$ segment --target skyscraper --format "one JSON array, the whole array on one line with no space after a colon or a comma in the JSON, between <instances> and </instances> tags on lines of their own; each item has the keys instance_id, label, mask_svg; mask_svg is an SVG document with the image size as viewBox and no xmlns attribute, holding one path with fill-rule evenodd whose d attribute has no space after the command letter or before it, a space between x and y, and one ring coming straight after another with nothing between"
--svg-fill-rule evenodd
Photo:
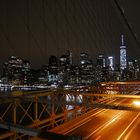
<instances>
[{"instance_id":1,"label":"skyscraper","mask_svg":"<svg viewBox=\"0 0 140 140\"><path fill-rule=\"evenodd\" d=\"M97 65L101 65L99 66L104 67L106 66L105 58L103 54L99 54L97 60Z\"/></svg>"},{"instance_id":2,"label":"skyscraper","mask_svg":"<svg viewBox=\"0 0 140 140\"><path fill-rule=\"evenodd\" d=\"M127 66L126 52L126 47L124 41L124 37L125 36L121 35L121 39L120 50L120 69L121 71L125 69Z\"/></svg>"},{"instance_id":3,"label":"skyscraper","mask_svg":"<svg viewBox=\"0 0 140 140\"><path fill-rule=\"evenodd\" d=\"M108 59L108 63L112 71L113 69L114 71L114 67L113 56L109 56Z\"/></svg>"},{"instance_id":4,"label":"skyscraper","mask_svg":"<svg viewBox=\"0 0 140 140\"><path fill-rule=\"evenodd\" d=\"M80 56L80 64L82 64L82 65L87 63L88 59L88 54L86 53L81 53Z\"/></svg>"}]
</instances>

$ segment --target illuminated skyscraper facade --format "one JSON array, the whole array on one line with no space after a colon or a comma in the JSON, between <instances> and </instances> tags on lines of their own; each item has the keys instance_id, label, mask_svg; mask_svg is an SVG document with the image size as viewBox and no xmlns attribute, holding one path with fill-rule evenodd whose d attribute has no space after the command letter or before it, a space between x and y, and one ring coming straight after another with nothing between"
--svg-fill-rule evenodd
<instances>
[{"instance_id":1,"label":"illuminated skyscraper facade","mask_svg":"<svg viewBox=\"0 0 140 140\"><path fill-rule=\"evenodd\" d=\"M103 54L99 54L98 58L97 59L97 65L101 65L99 66L104 67L106 66L105 58Z\"/></svg>"},{"instance_id":2,"label":"illuminated skyscraper facade","mask_svg":"<svg viewBox=\"0 0 140 140\"><path fill-rule=\"evenodd\" d=\"M125 36L121 35L121 39L120 50L120 69L121 71L125 69L127 66L126 52L126 47L124 43L124 37Z\"/></svg>"},{"instance_id":3,"label":"illuminated skyscraper facade","mask_svg":"<svg viewBox=\"0 0 140 140\"><path fill-rule=\"evenodd\" d=\"M113 56L109 56L108 59L109 65L112 71L113 69L114 71L114 67Z\"/></svg>"}]
</instances>

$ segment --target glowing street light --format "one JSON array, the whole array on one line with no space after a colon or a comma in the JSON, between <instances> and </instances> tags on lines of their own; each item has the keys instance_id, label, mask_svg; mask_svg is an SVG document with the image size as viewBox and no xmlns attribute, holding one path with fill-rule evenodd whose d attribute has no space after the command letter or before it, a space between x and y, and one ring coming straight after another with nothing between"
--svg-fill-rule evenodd
<instances>
[{"instance_id":1,"label":"glowing street light","mask_svg":"<svg viewBox=\"0 0 140 140\"><path fill-rule=\"evenodd\" d=\"M140 101L135 101L132 103L136 106L140 106Z\"/></svg>"}]
</instances>

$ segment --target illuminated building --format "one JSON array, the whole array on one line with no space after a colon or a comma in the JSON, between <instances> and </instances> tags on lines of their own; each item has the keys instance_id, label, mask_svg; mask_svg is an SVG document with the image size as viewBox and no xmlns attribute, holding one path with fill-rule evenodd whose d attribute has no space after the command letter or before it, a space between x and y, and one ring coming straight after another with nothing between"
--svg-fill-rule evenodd
<instances>
[{"instance_id":1,"label":"illuminated building","mask_svg":"<svg viewBox=\"0 0 140 140\"><path fill-rule=\"evenodd\" d=\"M139 78L139 72L140 72L139 63L137 59L135 59L133 61L131 61L131 65L130 65L130 62L129 62L129 67L131 68L132 71L132 68L133 68L133 73L135 74L133 76L134 79L138 79ZM134 66L132 67L132 66ZM131 66L131 67L130 66Z\"/></svg>"},{"instance_id":2,"label":"illuminated building","mask_svg":"<svg viewBox=\"0 0 140 140\"><path fill-rule=\"evenodd\" d=\"M103 54L100 54L97 59L97 65L101 65L99 66L104 67L106 66L105 62L106 64L105 59L105 58Z\"/></svg>"},{"instance_id":3,"label":"illuminated building","mask_svg":"<svg viewBox=\"0 0 140 140\"><path fill-rule=\"evenodd\" d=\"M8 68L7 66L8 72L8 77L12 85L13 84L21 84L22 74L22 72L23 60L14 56L11 56L8 61Z\"/></svg>"},{"instance_id":4,"label":"illuminated building","mask_svg":"<svg viewBox=\"0 0 140 140\"><path fill-rule=\"evenodd\" d=\"M30 62L28 60L24 60L15 56L11 56L8 60L7 63L6 61L3 67L3 78L4 78L8 79L9 83L14 84L29 84L29 80L31 76L31 71Z\"/></svg>"},{"instance_id":5,"label":"illuminated building","mask_svg":"<svg viewBox=\"0 0 140 140\"><path fill-rule=\"evenodd\" d=\"M49 70L48 65L43 65L45 66L42 66L39 72L38 80L39 84L43 85L47 85L48 83L48 68Z\"/></svg>"},{"instance_id":6,"label":"illuminated building","mask_svg":"<svg viewBox=\"0 0 140 140\"><path fill-rule=\"evenodd\" d=\"M78 71L77 72L77 77L78 75L77 82L79 85L81 85L79 84L84 85L91 84L93 81L94 73L94 69L92 60L90 60L88 54L83 52L83 53L80 54L80 66Z\"/></svg>"},{"instance_id":7,"label":"illuminated building","mask_svg":"<svg viewBox=\"0 0 140 140\"><path fill-rule=\"evenodd\" d=\"M29 80L31 75L30 76L31 69L30 62L27 60L23 60L22 70L23 72L24 77L23 75L24 79L23 77L24 81L24 84L29 84L28 81Z\"/></svg>"},{"instance_id":8,"label":"illuminated building","mask_svg":"<svg viewBox=\"0 0 140 140\"><path fill-rule=\"evenodd\" d=\"M67 64L67 56L66 55L62 55L59 59L59 65L62 66L66 66Z\"/></svg>"},{"instance_id":9,"label":"illuminated building","mask_svg":"<svg viewBox=\"0 0 140 140\"><path fill-rule=\"evenodd\" d=\"M73 62L72 57L72 51L71 53L68 49L67 53L66 57L67 55L67 61L68 65L72 65Z\"/></svg>"},{"instance_id":10,"label":"illuminated building","mask_svg":"<svg viewBox=\"0 0 140 140\"><path fill-rule=\"evenodd\" d=\"M108 62L110 63L108 63L112 71L113 69L114 71L114 67L113 56L109 56L108 58Z\"/></svg>"},{"instance_id":11,"label":"illuminated building","mask_svg":"<svg viewBox=\"0 0 140 140\"><path fill-rule=\"evenodd\" d=\"M62 66L67 66L72 65L72 52L68 51L67 52L67 53L63 55L59 58L59 65Z\"/></svg>"},{"instance_id":12,"label":"illuminated building","mask_svg":"<svg viewBox=\"0 0 140 140\"><path fill-rule=\"evenodd\" d=\"M137 79L139 78L139 74L140 70L139 63L137 59L135 59L134 61L133 59L134 72L134 78Z\"/></svg>"},{"instance_id":13,"label":"illuminated building","mask_svg":"<svg viewBox=\"0 0 140 140\"><path fill-rule=\"evenodd\" d=\"M58 82L58 61L56 57L54 56L50 56L49 61L49 65L48 76L48 80L49 84L53 84Z\"/></svg>"},{"instance_id":14,"label":"illuminated building","mask_svg":"<svg viewBox=\"0 0 140 140\"><path fill-rule=\"evenodd\" d=\"M58 75L58 81L59 85L64 85L72 83L70 82L71 80L70 81L71 77L71 74L73 70L71 69L72 65L72 52L68 51L67 50L66 54L65 54L61 56L60 56L59 60Z\"/></svg>"},{"instance_id":15,"label":"illuminated building","mask_svg":"<svg viewBox=\"0 0 140 140\"><path fill-rule=\"evenodd\" d=\"M129 78L132 79L139 79L140 77L140 70L139 63L137 59L135 59L128 62Z\"/></svg>"},{"instance_id":16,"label":"illuminated building","mask_svg":"<svg viewBox=\"0 0 140 140\"><path fill-rule=\"evenodd\" d=\"M86 53L81 53L80 56L80 62L81 66L82 64L86 64L88 60L88 54Z\"/></svg>"},{"instance_id":17,"label":"illuminated building","mask_svg":"<svg viewBox=\"0 0 140 140\"><path fill-rule=\"evenodd\" d=\"M127 65L126 54L126 47L124 43L124 37L125 36L121 35L121 39L120 50L120 69L121 71L125 69L126 69Z\"/></svg>"}]
</instances>

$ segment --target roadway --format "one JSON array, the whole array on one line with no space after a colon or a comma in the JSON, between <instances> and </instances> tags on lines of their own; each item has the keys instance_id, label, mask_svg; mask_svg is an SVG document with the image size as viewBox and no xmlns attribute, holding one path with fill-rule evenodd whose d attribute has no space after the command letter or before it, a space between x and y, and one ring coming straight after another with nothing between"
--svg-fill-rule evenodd
<instances>
[{"instance_id":1,"label":"roadway","mask_svg":"<svg viewBox=\"0 0 140 140\"><path fill-rule=\"evenodd\" d=\"M138 140L140 135L139 133L140 121L140 112L132 111L117 110L105 109L94 109L92 114L90 114L87 118L87 116L83 119L79 120L79 124L78 122L77 125L73 124L73 126L71 123L71 129L68 123L68 125L69 129L64 129L66 128L66 124L65 127L65 128L60 127L55 131L54 129L54 132L64 134L62 135L77 136L84 138L82 139L89 140ZM132 105L134 99L118 99L116 100L108 101L108 103L119 105L119 104Z\"/></svg>"},{"instance_id":2,"label":"roadway","mask_svg":"<svg viewBox=\"0 0 140 140\"><path fill-rule=\"evenodd\" d=\"M132 130L131 129L131 127L133 123L137 120L140 115L140 113L136 112L112 110L103 110L102 112L95 116L90 118L84 125L82 125L76 129L66 134L69 135L74 135L79 136L85 139L92 140L98 140L96 139L105 140L105 139L112 140L117 140L122 139L124 140L124 133L125 135L128 129Z\"/></svg>"}]
</instances>

